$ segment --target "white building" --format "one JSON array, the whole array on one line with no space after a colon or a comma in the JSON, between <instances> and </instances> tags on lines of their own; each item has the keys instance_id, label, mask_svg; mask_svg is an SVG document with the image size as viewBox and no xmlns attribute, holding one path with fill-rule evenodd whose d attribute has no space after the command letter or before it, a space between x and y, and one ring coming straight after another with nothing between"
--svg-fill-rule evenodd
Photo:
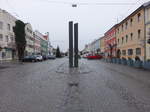
<instances>
[{"instance_id":1,"label":"white building","mask_svg":"<svg viewBox=\"0 0 150 112\"><path fill-rule=\"evenodd\" d=\"M31 24L27 23L25 26L25 31L26 37L25 35L26 41L26 46L25 51L25 55L32 55L34 52L34 39L33 32Z\"/></svg>"},{"instance_id":2,"label":"white building","mask_svg":"<svg viewBox=\"0 0 150 112\"><path fill-rule=\"evenodd\" d=\"M14 25L15 27L15 22L17 19L10 14L4 10L0 9L0 60L11 60L15 58L16 58L16 49L15 42L15 38L13 30Z\"/></svg>"}]
</instances>

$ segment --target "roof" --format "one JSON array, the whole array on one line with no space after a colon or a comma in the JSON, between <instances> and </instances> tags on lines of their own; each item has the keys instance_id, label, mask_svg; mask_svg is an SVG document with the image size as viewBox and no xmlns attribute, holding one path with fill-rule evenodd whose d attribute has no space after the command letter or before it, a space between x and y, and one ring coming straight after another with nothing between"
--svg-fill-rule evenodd
<instances>
[{"instance_id":1,"label":"roof","mask_svg":"<svg viewBox=\"0 0 150 112\"><path fill-rule=\"evenodd\" d=\"M150 6L150 1L148 2L147 2L142 5L133 12L119 23L118 26L119 26L127 20L132 16L134 15L139 11L145 8Z\"/></svg>"},{"instance_id":2,"label":"roof","mask_svg":"<svg viewBox=\"0 0 150 112\"><path fill-rule=\"evenodd\" d=\"M105 35L113 29L117 27L119 25L117 24L116 24L110 28L105 34Z\"/></svg>"}]
</instances>

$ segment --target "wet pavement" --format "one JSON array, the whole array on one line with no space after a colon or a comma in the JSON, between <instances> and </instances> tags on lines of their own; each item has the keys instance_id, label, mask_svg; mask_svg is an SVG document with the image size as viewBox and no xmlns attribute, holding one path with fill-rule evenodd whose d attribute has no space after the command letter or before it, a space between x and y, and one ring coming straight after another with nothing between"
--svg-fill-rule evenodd
<instances>
[{"instance_id":1,"label":"wet pavement","mask_svg":"<svg viewBox=\"0 0 150 112\"><path fill-rule=\"evenodd\" d=\"M51 60L35 63L22 63L10 64L5 68L0 70L0 112L150 112L150 71L147 71L140 69L131 68L126 66L106 63L98 60L86 60L84 59L80 60L81 66L77 69L68 69L67 58Z\"/></svg>"}]
</instances>

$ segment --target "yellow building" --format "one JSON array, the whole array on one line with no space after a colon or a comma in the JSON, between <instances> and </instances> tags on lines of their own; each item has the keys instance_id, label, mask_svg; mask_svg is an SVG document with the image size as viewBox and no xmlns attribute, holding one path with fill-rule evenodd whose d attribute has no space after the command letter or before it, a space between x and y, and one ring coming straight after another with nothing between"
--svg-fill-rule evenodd
<instances>
[{"instance_id":1,"label":"yellow building","mask_svg":"<svg viewBox=\"0 0 150 112\"><path fill-rule=\"evenodd\" d=\"M100 49L101 53L104 53L105 47L104 41L104 37L101 37L100 40Z\"/></svg>"},{"instance_id":2,"label":"yellow building","mask_svg":"<svg viewBox=\"0 0 150 112\"><path fill-rule=\"evenodd\" d=\"M144 4L136 10L126 18L118 24L116 31L117 45L117 57L123 58L123 57L127 59L130 58L135 59L135 57L139 57L142 61L144 61L148 59L150 59L150 45L146 44L147 43L146 38L147 40L148 30L150 33L150 13L149 9L147 12L148 14L147 20L147 24L145 24L146 22L146 9L150 6L150 2ZM147 32L146 30L147 28Z\"/></svg>"},{"instance_id":3,"label":"yellow building","mask_svg":"<svg viewBox=\"0 0 150 112\"><path fill-rule=\"evenodd\" d=\"M147 43L148 39L150 39L150 7L146 7L145 10L145 25L146 29L145 27L146 30L146 34L145 32L146 36L146 51L145 49L146 53L146 60L150 60L150 44Z\"/></svg>"}]
</instances>

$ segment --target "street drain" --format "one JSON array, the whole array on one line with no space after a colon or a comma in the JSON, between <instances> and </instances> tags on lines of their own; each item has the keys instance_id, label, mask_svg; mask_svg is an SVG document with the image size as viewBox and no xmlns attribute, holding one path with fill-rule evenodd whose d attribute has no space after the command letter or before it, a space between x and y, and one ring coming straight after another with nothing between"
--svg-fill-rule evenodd
<instances>
[{"instance_id":1,"label":"street drain","mask_svg":"<svg viewBox=\"0 0 150 112\"><path fill-rule=\"evenodd\" d=\"M69 83L68 85L71 87L78 87L79 85L79 83Z\"/></svg>"}]
</instances>

